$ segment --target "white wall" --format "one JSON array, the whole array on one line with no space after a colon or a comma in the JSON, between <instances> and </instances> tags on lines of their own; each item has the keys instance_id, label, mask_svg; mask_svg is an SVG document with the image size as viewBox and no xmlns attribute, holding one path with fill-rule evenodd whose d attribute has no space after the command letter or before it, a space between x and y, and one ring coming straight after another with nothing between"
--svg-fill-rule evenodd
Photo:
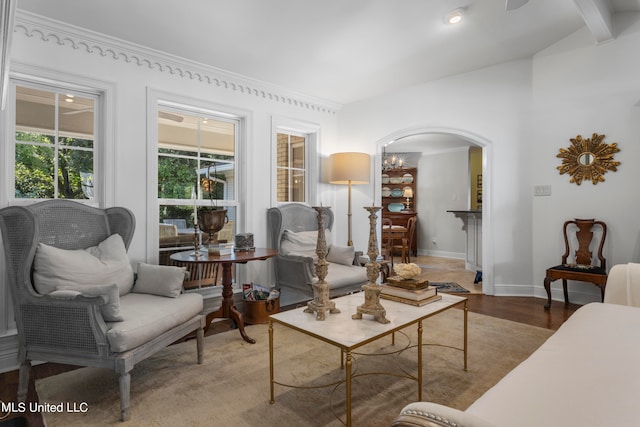
<instances>
[{"instance_id":1,"label":"white wall","mask_svg":"<svg viewBox=\"0 0 640 427\"><path fill-rule=\"evenodd\" d=\"M522 124L529 120L531 92L531 60L521 60L440 80L394 92L383 96L344 106L338 116L338 142L350 145L353 149L376 153L376 143L404 129L448 129L468 135L477 135L479 140L487 142L490 155L488 169L484 175L485 216L491 215L494 226L485 244L489 250L482 251L486 256L493 257L493 272L485 262L483 270L484 281L494 283L500 292L517 292L521 286L530 286L533 281L532 263L531 194L531 154L527 137L528 126ZM366 197L360 197L353 204L370 203ZM372 186L368 193L370 198L373 191Z\"/></svg>"},{"instance_id":2,"label":"white wall","mask_svg":"<svg viewBox=\"0 0 640 427\"><path fill-rule=\"evenodd\" d=\"M75 76L111 83L115 89L114 166L116 172L113 204L131 209L136 216L137 228L130 249L130 256L133 263L147 260L154 255L147 252L147 222L157 223L147 205L147 94L149 88L216 105L223 111L227 107L247 116L247 149L242 160L246 175L246 191L243 205L246 215L246 227L237 232L253 232L256 246L267 246L266 208L271 207L271 121L274 116L312 123L320 127L319 151L325 152L324 145L336 145L336 104L325 101L303 97L281 88L239 77L156 52L148 52L120 41L101 38L96 35L42 20L30 15L18 14L12 49L12 70L26 66L49 69L73 83ZM270 285L270 261L249 263L239 267L244 280ZM0 316L0 354L4 345L15 346L11 319L3 321L4 316ZM0 304L8 292L0 279ZM6 314L8 301L4 301L0 310ZM1 189L9 186L4 182L0 182Z\"/></svg>"},{"instance_id":3,"label":"white wall","mask_svg":"<svg viewBox=\"0 0 640 427\"><path fill-rule=\"evenodd\" d=\"M447 151L422 156L418 165L418 203L416 211L418 212L418 253L424 255L441 256L451 258L465 259L466 247L466 236L463 230L463 222L447 210L465 210L469 208L468 193L469 173L468 146Z\"/></svg>"},{"instance_id":4,"label":"white wall","mask_svg":"<svg viewBox=\"0 0 640 427\"><path fill-rule=\"evenodd\" d=\"M537 55L533 62L533 109L530 153L534 168L534 185L552 185L551 197L535 197L533 205L533 277L537 295L541 295L545 268L557 264L565 248L560 234L563 221L575 218L595 218L608 223L608 235L605 250L608 269L615 264L640 261L640 198L638 194L640 171L636 164L640 156L640 27L639 15L616 16L615 27L618 33L615 41L595 46L591 35L585 28ZM589 138L593 132L606 135L605 143L617 142L621 151L614 156L621 162L617 172L609 172L604 175L605 181L594 186L589 181L579 186L570 183L567 175L560 175L556 169L560 162L556 157L559 149L571 145L569 140L579 134ZM599 288L588 284L570 284L572 302L596 301L600 299ZM556 297L561 298L561 284L559 280L554 285Z\"/></svg>"},{"instance_id":5,"label":"white wall","mask_svg":"<svg viewBox=\"0 0 640 427\"><path fill-rule=\"evenodd\" d=\"M493 226L491 230L485 230L485 239L493 253L493 272L494 292L499 295L527 295L546 296L542 287L545 269L558 263L564 250L561 232L563 221L577 217L601 219L610 226L605 252L609 268L616 263L640 262L640 197L636 196L640 172L633 164L640 156L640 28L640 13L615 16L616 40L596 46L591 34L584 28L529 60L516 61L416 86L343 107L339 114L338 127L339 142L352 144L354 149L376 153L375 143L402 131L417 128L448 128L469 132L490 141L490 169L484 175L484 197L489 203ZM571 138L579 134L590 136L594 132L607 135L605 143L618 142L621 151L615 157L622 162L618 171L605 174L606 181L595 186L590 183L570 184L568 176L559 174L556 168L561 162L556 156L560 147L568 147ZM599 300L599 290L594 286L571 283L571 301L578 303ZM533 197L533 185L552 185L552 196ZM560 282L553 285L554 298L561 298Z\"/></svg>"}]
</instances>

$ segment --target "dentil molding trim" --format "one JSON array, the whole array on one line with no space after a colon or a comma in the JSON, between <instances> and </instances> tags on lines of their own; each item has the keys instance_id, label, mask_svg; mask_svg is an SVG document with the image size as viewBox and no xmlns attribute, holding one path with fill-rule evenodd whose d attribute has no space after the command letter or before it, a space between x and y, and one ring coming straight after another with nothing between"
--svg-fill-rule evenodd
<instances>
[{"instance_id":1,"label":"dentil molding trim","mask_svg":"<svg viewBox=\"0 0 640 427\"><path fill-rule=\"evenodd\" d=\"M14 32L30 38L36 38L46 43L54 43L61 46L68 46L74 49L135 65L208 84L250 96L262 98L267 100L323 113L334 114L340 109L341 104L295 93L284 88L214 67L192 61L102 34L47 18L21 10L17 10Z\"/></svg>"}]
</instances>

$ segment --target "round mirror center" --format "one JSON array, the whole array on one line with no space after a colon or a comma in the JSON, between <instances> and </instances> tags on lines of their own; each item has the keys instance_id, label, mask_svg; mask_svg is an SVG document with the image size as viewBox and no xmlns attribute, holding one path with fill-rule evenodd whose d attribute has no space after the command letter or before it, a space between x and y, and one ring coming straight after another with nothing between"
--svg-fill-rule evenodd
<instances>
[{"instance_id":1,"label":"round mirror center","mask_svg":"<svg viewBox=\"0 0 640 427\"><path fill-rule=\"evenodd\" d=\"M584 166L589 166L593 164L595 159L595 156L590 152L585 152L579 155L578 159L579 163Z\"/></svg>"}]
</instances>

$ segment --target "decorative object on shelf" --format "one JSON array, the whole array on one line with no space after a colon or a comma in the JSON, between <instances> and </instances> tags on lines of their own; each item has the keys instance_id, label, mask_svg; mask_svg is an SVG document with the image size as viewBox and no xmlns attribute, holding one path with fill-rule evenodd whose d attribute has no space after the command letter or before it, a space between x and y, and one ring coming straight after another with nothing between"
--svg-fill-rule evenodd
<instances>
[{"instance_id":1,"label":"decorative object on shelf","mask_svg":"<svg viewBox=\"0 0 640 427\"><path fill-rule=\"evenodd\" d=\"M382 197L387 197L391 196L391 189L390 189L387 187L383 187L381 191L382 195Z\"/></svg>"},{"instance_id":2,"label":"decorative object on shelf","mask_svg":"<svg viewBox=\"0 0 640 427\"><path fill-rule=\"evenodd\" d=\"M348 184L348 235L347 246L353 246L352 237L352 221L351 198L351 184L366 184L369 182L370 168L370 157L367 153L349 152L330 154L330 183L335 184Z\"/></svg>"},{"instance_id":3,"label":"decorative object on shelf","mask_svg":"<svg viewBox=\"0 0 640 427\"><path fill-rule=\"evenodd\" d=\"M234 251L250 251L255 250L253 233L243 233L235 235L235 244Z\"/></svg>"},{"instance_id":4,"label":"decorative object on shelf","mask_svg":"<svg viewBox=\"0 0 640 427\"><path fill-rule=\"evenodd\" d=\"M410 208L410 199L413 198L413 189L409 187L405 187L403 190L403 194L402 195L405 199L406 197L406 207L404 210L408 211L412 210Z\"/></svg>"},{"instance_id":5,"label":"decorative object on shelf","mask_svg":"<svg viewBox=\"0 0 640 427\"><path fill-rule=\"evenodd\" d=\"M329 287L325 279L328 272L328 267L329 263L326 261L327 247L325 237L325 215L324 211L330 208L319 206L321 207L312 207L317 211L318 225L318 233L316 251L318 258L315 264L318 281L312 284L314 295L313 300L309 302L304 312L309 313L316 313L316 320L325 320L327 311L332 314L341 312L335 307L335 303L329 299Z\"/></svg>"},{"instance_id":6,"label":"decorative object on shelf","mask_svg":"<svg viewBox=\"0 0 640 427\"><path fill-rule=\"evenodd\" d=\"M557 167L561 175L566 173L571 176L570 182L579 185L585 180L590 180L594 185L605 180L603 176L607 171L616 171L621 162L614 160L614 154L620 151L616 143L606 144L601 141L606 137L593 132L591 138L584 138L580 135L570 139L571 144L567 149L561 148L557 157L562 159L562 164Z\"/></svg>"},{"instance_id":7,"label":"decorative object on shelf","mask_svg":"<svg viewBox=\"0 0 640 427\"><path fill-rule=\"evenodd\" d=\"M399 276L403 279L411 279L417 276L421 273L421 268L417 264L413 263L399 263L394 266L394 270L398 276Z\"/></svg>"},{"instance_id":8,"label":"decorative object on shelf","mask_svg":"<svg viewBox=\"0 0 640 427\"><path fill-rule=\"evenodd\" d=\"M391 212L401 212L404 208L404 204L402 203L392 203L388 205L388 210Z\"/></svg>"},{"instance_id":9,"label":"decorative object on shelf","mask_svg":"<svg viewBox=\"0 0 640 427\"><path fill-rule=\"evenodd\" d=\"M394 188L393 190L392 188L391 195L393 197L402 197L403 195L403 190L400 188Z\"/></svg>"},{"instance_id":10,"label":"decorative object on shelf","mask_svg":"<svg viewBox=\"0 0 640 427\"><path fill-rule=\"evenodd\" d=\"M386 184L389 183L389 176L385 174L382 174L381 177L381 182L382 184Z\"/></svg>"},{"instance_id":11,"label":"decorative object on shelf","mask_svg":"<svg viewBox=\"0 0 640 427\"><path fill-rule=\"evenodd\" d=\"M379 276L380 266L376 260L378 256L378 245L376 233L376 229L377 217L376 212L382 208L372 206L364 208L369 211L370 231L368 246L368 253L369 261L366 265L369 282L362 286L365 296L365 300L364 304L357 307L357 312L351 316L353 320L362 319L362 314L369 314L374 316L374 320L384 324L391 323L386 317L386 311L380 303L380 294L382 287L375 282Z\"/></svg>"},{"instance_id":12,"label":"decorative object on shelf","mask_svg":"<svg viewBox=\"0 0 640 427\"><path fill-rule=\"evenodd\" d=\"M414 179L412 174L407 173L402 176L402 182L405 183L412 183Z\"/></svg>"}]
</instances>

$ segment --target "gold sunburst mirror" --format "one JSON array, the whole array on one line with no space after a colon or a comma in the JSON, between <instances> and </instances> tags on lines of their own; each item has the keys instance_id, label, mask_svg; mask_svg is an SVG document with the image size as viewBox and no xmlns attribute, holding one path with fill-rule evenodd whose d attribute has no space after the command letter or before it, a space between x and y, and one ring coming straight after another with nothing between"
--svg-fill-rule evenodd
<instances>
[{"instance_id":1,"label":"gold sunburst mirror","mask_svg":"<svg viewBox=\"0 0 640 427\"><path fill-rule=\"evenodd\" d=\"M620 151L616 143L607 144L602 142L605 136L595 133L589 138L584 138L580 135L570 139L571 144L567 149L561 148L557 157L562 159L562 164L557 167L561 175L566 173L571 176L570 182L579 185L584 181L591 181L594 185L605 180L603 176L607 171L616 171L621 162L614 160L614 154Z\"/></svg>"}]
</instances>

